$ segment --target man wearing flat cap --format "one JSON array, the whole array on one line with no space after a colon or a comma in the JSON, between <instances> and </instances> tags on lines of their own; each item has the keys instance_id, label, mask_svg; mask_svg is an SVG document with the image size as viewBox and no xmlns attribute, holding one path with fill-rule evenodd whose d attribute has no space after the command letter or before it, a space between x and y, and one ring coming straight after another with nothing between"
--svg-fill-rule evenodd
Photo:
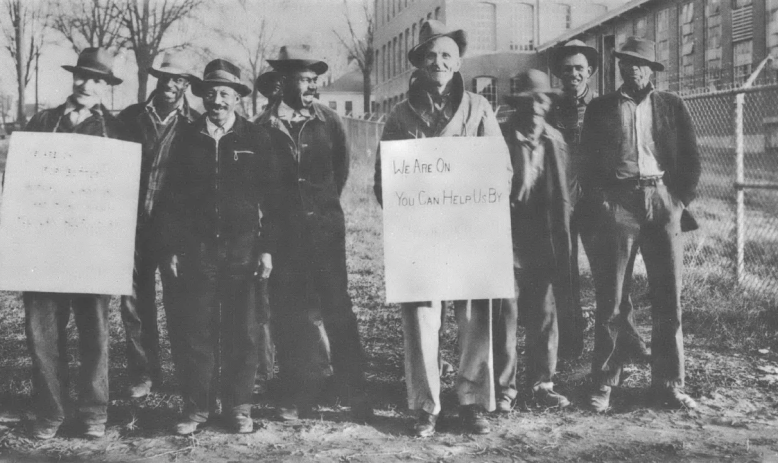
<instances>
[{"instance_id":1,"label":"man wearing flat cap","mask_svg":"<svg viewBox=\"0 0 778 463\"><path fill-rule=\"evenodd\" d=\"M225 60L217 59L206 65L202 80L193 82L193 94L203 98L205 113L175 139L172 154L168 191L173 229L171 273L181 281L181 303L187 308L180 313L184 351L180 358L184 414L175 431L181 435L191 434L207 421L213 401L219 392L215 388L216 368L221 364L221 388L222 410L234 432L247 433L254 429L251 414L252 395L258 362L259 339L256 304L256 286L270 275L277 236L278 201L279 197L276 156L268 133L236 113L237 107L250 90L241 80L239 68Z\"/></svg>"},{"instance_id":2,"label":"man wearing flat cap","mask_svg":"<svg viewBox=\"0 0 778 463\"><path fill-rule=\"evenodd\" d=\"M190 108L185 93L191 82L198 80L191 72L180 54L165 53L158 67L149 67L148 72L157 79L156 87L146 102L132 105L121 112L118 118L125 123L130 139L142 145L141 177L138 222L136 236L133 294L121 298L121 314L125 330L129 385L127 393L132 398L142 398L150 392L152 385L158 385L162 382L159 354L159 334L157 324L155 273L159 266L163 289L163 301L172 356L177 367L181 348L181 330L178 315L185 307L179 307L175 292L177 285L168 265L169 251L166 247L166 228L164 207L160 210L159 201L164 195L173 139L201 115Z\"/></svg>"},{"instance_id":3,"label":"man wearing flat cap","mask_svg":"<svg viewBox=\"0 0 778 463\"><path fill-rule=\"evenodd\" d=\"M578 241L579 234L587 249L592 231L592 212L583 198L580 177L588 161L580 149L580 135L586 109L591 101L599 95L588 84L590 76L597 72L599 64L599 54L596 49L579 40L572 40L554 49L551 58L551 71L561 80L563 94L555 101L549 122L563 134L569 150L568 182L570 189L571 213L570 223L571 245L571 284L572 304L569 308L559 308L558 315L560 337L559 346L559 357L565 359L576 359L582 354L585 323L583 317L580 296L580 280L578 258L579 254ZM626 270L621 312L632 314L632 302L629 289L631 288L634 258L629 261ZM650 355L641 336L638 332L631 333L633 357L646 360Z\"/></svg>"},{"instance_id":4,"label":"man wearing flat cap","mask_svg":"<svg viewBox=\"0 0 778 463\"><path fill-rule=\"evenodd\" d=\"M501 136L501 131L489 102L482 96L466 91L463 79L459 71L467 45L466 33L462 30L448 31L442 22L428 19L422 26L419 35L419 44L409 51L407 60L418 69L408 91L408 98L394 107L387 120L381 141L434 137L467 136ZM440 410L439 330L446 301L421 301L401 304L405 349L405 374L409 408L419 413L412 431L415 436L426 437L434 434ZM467 432L484 435L490 432L490 426L483 413L495 409L494 374L491 350L491 313L489 300L454 301L460 350L460 362L455 386L461 408L459 413ZM380 151L375 162L374 190L378 201L382 203L382 185ZM506 173L511 170L506 160ZM495 306L503 301L495 300Z\"/></svg>"},{"instance_id":5,"label":"man wearing flat cap","mask_svg":"<svg viewBox=\"0 0 778 463\"><path fill-rule=\"evenodd\" d=\"M646 267L650 290L653 325L652 336L652 374L651 397L657 405L679 408L695 408L697 403L684 392L684 365L681 299L683 252L681 217L685 209L695 196L701 167L692 120L683 100L674 94L655 90L650 80L651 72L662 72L665 66L655 60L655 42L630 36L615 55L624 84L616 91L591 101L585 115L581 145L587 164L582 180L585 196L589 195L593 205L596 232L593 236L590 257L595 284L597 307L595 331L595 346L592 366L593 388L589 396L589 405L594 411L603 412L609 408L611 388L618 385L623 363L629 357L630 333L635 331L631 318L620 306L628 263L641 248Z\"/></svg>"},{"instance_id":6,"label":"man wearing flat cap","mask_svg":"<svg viewBox=\"0 0 778 463\"><path fill-rule=\"evenodd\" d=\"M553 389L560 332L558 325L558 307L569 307L571 302L570 285L570 237L569 216L570 204L566 172L568 164L568 149L561 134L545 121L559 91L550 87L548 76L540 70L531 69L516 76L517 92L505 99L516 110L506 124L505 135L511 157L514 174L510 199L516 285L518 289L518 299L503 306L495 316L494 327L495 386L497 390L497 411L504 413L510 411L517 392L516 380L517 362L517 326L519 309L525 316L526 383L528 392L535 404L545 407L567 407L571 402Z\"/></svg>"},{"instance_id":7,"label":"man wearing flat cap","mask_svg":"<svg viewBox=\"0 0 778 463\"><path fill-rule=\"evenodd\" d=\"M79 334L79 351L80 363L78 387L78 418L85 436L95 438L104 436L109 394L108 379L109 337L108 307L110 295L27 292L23 294L25 310L25 323L28 345L32 357L33 373L33 399L36 410L36 419L32 428L32 435L39 440L53 438L65 418L65 402L68 396L67 325L72 311ZM36 113L25 127L25 131L72 133L102 137L125 139L125 127L100 103L107 89L122 82L112 71L113 56L105 49L87 48L82 51L75 66L67 65L62 67L73 74L72 93L63 105Z\"/></svg>"},{"instance_id":8,"label":"man wearing flat cap","mask_svg":"<svg viewBox=\"0 0 778 463\"><path fill-rule=\"evenodd\" d=\"M310 300L319 300L325 330L330 341L332 365L336 381L345 388L346 401L350 404L353 418L359 421L371 419L373 412L365 391L365 356L359 337L357 321L348 291L345 242L345 217L339 200L349 173L349 150L343 125L338 115L315 100L318 76L328 71L327 63L317 59L304 47L282 46L277 59L267 61L284 78L281 100L258 120L258 125L269 130L279 151L279 158L284 174L282 185L285 204L280 226L282 231L271 286L274 336L278 350L279 375L282 385L283 396L277 410L277 418L284 420L295 420L308 412L320 390L322 368L310 368L312 358L320 357L316 341L300 340L300 336L316 335L316 331L310 329Z\"/></svg>"}]
</instances>

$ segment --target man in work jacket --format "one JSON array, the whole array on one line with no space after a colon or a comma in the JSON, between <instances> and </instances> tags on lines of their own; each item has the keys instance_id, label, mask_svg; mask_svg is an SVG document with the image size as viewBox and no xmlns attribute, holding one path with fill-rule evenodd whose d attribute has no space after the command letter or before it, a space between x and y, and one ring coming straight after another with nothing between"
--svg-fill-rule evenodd
<instances>
[{"instance_id":1,"label":"man in work jacket","mask_svg":"<svg viewBox=\"0 0 778 463\"><path fill-rule=\"evenodd\" d=\"M315 101L318 77L328 69L327 64L312 57L305 48L281 47L278 60L268 60L272 67L284 76L282 100L256 122L262 127L269 128L277 147L283 174L284 214L279 225L282 231L276 259L278 265L271 280L271 287L275 342L278 349L279 374L284 395L277 410L280 420L294 420L307 411L318 391L321 377L319 369L307 369L311 356L317 356L316 343L299 341L300 333L311 332L300 325L311 324L308 318L311 295L318 295L325 328L330 341L332 364L336 380L343 385L355 419L362 421L372 418L372 408L365 393L365 356L360 342L356 318L348 291L345 244L345 221L340 199L349 171L349 152L344 128L337 114Z\"/></svg>"},{"instance_id":2,"label":"man in work jacket","mask_svg":"<svg viewBox=\"0 0 778 463\"><path fill-rule=\"evenodd\" d=\"M202 81L193 86L193 93L203 98L206 113L178 137L174 145L169 189L175 241L171 244L175 251L170 264L173 275L181 279L181 302L188 308L180 313L184 349L181 371L184 415L174 430L181 435L191 434L209 418L210 409L217 394L214 378L221 353L221 389L222 409L234 431L245 434L254 430L251 415L252 396L258 361L259 330L256 306L256 284L270 275L275 244L279 191L274 150L268 133L235 113L241 98L251 92L241 81L239 68L226 60L216 59L206 66Z\"/></svg>"},{"instance_id":3,"label":"man in work jacket","mask_svg":"<svg viewBox=\"0 0 778 463\"><path fill-rule=\"evenodd\" d=\"M142 398L150 392L152 386L162 381L159 354L159 334L157 323L155 272L159 266L163 289L163 298L168 332L174 364L178 366L181 349L181 336L178 312L184 309L177 306L176 283L167 264L164 233L171 233L165 228L164 209L160 212L159 203L166 184L173 139L201 115L189 107L185 93L191 82L198 80L188 69L180 55L165 53L159 67L149 67L148 72L158 79L155 91L146 102L132 105L121 112L118 118L125 123L131 140L142 144L141 178L138 221L136 239L133 295L121 297L121 314L125 330L129 384L127 393L132 398Z\"/></svg>"},{"instance_id":4,"label":"man in work jacket","mask_svg":"<svg viewBox=\"0 0 778 463\"><path fill-rule=\"evenodd\" d=\"M449 32L443 23L436 20L428 20L420 28L419 43L408 54L409 61L420 71L411 82L407 99L395 106L386 123L381 141L431 137L466 136L501 136L501 131L489 102L482 96L465 91L463 79L459 71L467 44L466 32L459 30ZM490 426L483 413L495 409L494 372L492 359L491 314L488 300L454 301L460 348L460 361L456 384L457 393L461 407L460 415L468 432L479 434L490 433ZM420 413L412 430L413 435L424 437L434 434L440 410L439 332L444 300L401 304L405 347L405 373L409 408ZM376 159L374 191L379 202L383 202L380 151ZM506 158L506 173L510 172L509 162ZM495 301L496 305L508 301Z\"/></svg>"},{"instance_id":5,"label":"man in work jacket","mask_svg":"<svg viewBox=\"0 0 778 463\"><path fill-rule=\"evenodd\" d=\"M79 333L80 368L78 386L78 418L85 436L95 438L104 436L109 394L108 380L109 336L108 306L111 295L28 292L23 293L25 311L25 325L28 346L32 357L33 373L33 399L37 417L32 428L32 436L38 439L48 439L54 437L65 418L65 403L68 396L67 326L72 310ZM65 65L64 69L73 73L73 92L61 106L34 114L24 130L34 132L62 132L112 138L126 138L123 124L111 115L101 103L101 98L109 85L117 85L123 81L114 76L112 69L113 58L106 49L88 48L82 51L75 66Z\"/></svg>"}]
</instances>

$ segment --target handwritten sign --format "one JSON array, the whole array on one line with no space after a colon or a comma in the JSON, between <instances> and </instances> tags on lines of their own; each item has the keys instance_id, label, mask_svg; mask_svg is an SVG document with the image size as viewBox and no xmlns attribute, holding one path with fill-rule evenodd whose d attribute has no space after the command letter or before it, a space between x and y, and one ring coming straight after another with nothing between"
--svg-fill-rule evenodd
<instances>
[{"instance_id":1,"label":"handwritten sign","mask_svg":"<svg viewBox=\"0 0 778 463\"><path fill-rule=\"evenodd\" d=\"M139 144L100 137L76 134L13 132L10 142L0 214L0 290L111 294L131 294L140 170L141 149Z\"/></svg>"},{"instance_id":2,"label":"handwritten sign","mask_svg":"<svg viewBox=\"0 0 778 463\"><path fill-rule=\"evenodd\" d=\"M412 140L381 142L384 228L384 254L387 302L500 298L514 297L513 266L509 204L510 161L507 147L501 137L442 137Z\"/></svg>"}]
</instances>

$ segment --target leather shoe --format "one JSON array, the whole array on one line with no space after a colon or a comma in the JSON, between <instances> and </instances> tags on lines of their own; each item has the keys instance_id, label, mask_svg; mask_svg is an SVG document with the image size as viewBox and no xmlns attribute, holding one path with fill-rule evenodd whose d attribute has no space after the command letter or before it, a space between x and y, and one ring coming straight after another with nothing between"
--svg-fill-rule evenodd
<instances>
[{"instance_id":1,"label":"leather shoe","mask_svg":"<svg viewBox=\"0 0 778 463\"><path fill-rule=\"evenodd\" d=\"M198 426L203 423L187 419L178 423L177 424L175 430L176 434L184 436L193 434L198 430Z\"/></svg>"},{"instance_id":2,"label":"leather shoe","mask_svg":"<svg viewBox=\"0 0 778 463\"><path fill-rule=\"evenodd\" d=\"M571 403L566 397L558 393L552 389L540 388L540 389L533 391L533 400L539 405L550 408L555 407L563 408L568 407Z\"/></svg>"},{"instance_id":3,"label":"leather shoe","mask_svg":"<svg viewBox=\"0 0 778 463\"><path fill-rule=\"evenodd\" d=\"M464 426L469 433L483 435L491 432L490 426L488 421L484 416L481 406L472 404L474 405L468 405L461 407L460 416L462 418Z\"/></svg>"},{"instance_id":4,"label":"leather shoe","mask_svg":"<svg viewBox=\"0 0 778 463\"><path fill-rule=\"evenodd\" d=\"M413 435L417 437L429 437L434 435L437 421L439 415L431 414L422 410L420 412L417 420L413 427Z\"/></svg>"},{"instance_id":5,"label":"leather shoe","mask_svg":"<svg viewBox=\"0 0 778 463\"><path fill-rule=\"evenodd\" d=\"M693 409L697 408L697 404L694 399L677 387L660 387L656 388L652 388L651 394L653 403L657 406L675 409L680 409L684 408L689 409Z\"/></svg>"},{"instance_id":6,"label":"leather shoe","mask_svg":"<svg viewBox=\"0 0 778 463\"><path fill-rule=\"evenodd\" d=\"M503 395L498 399L496 403L496 407L495 411L498 413L510 413L513 408L513 401L509 396Z\"/></svg>"},{"instance_id":7,"label":"leather shoe","mask_svg":"<svg viewBox=\"0 0 778 463\"><path fill-rule=\"evenodd\" d=\"M275 417L280 421L297 421L299 418L298 408L294 405L282 405L275 408Z\"/></svg>"},{"instance_id":8,"label":"leather shoe","mask_svg":"<svg viewBox=\"0 0 778 463\"><path fill-rule=\"evenodd\" d=\"M36 420L32 427L31 434L33 438L40 440L45 440L50 439L54 437L58 431L60 424L54 424L41 420Z\"/></svg>"},{"instance_id":9,"label":"leather shoe","mask_svg":"<svg viewBox=\"0 0 778 463\"><path fill-rule=\"evenodd\" d=\"M148 395L151 391L152 381L148 379L146 379L133 384L128 387L128 393L129 397L133 399L137 399L142 398Z\"/></svg>"},{"instance_id":10,"label":"leather shoe","mask_svg":"<svg viewBox=\"0 0 778 463\"><path fill-rule=\"evenodd\" d=\"M611 391L611 387L606 385L601 385L592 391L589 396L589 408L596 413L602 413L609 409L610 403L609 405Z\"/></svg>"},{"instance_id":11,"label":"leather shoe","mask_svg":"<svg viewBox=\"0 0 778 463\"><path fill-rule=\"evenodd\" d=\"M84 430L83 435L88 438L97 439L101 438L105 436L105 424L84 424Z\"/></svg>"},{"instance_id":12,"label":"leather shoe","mask_svg":"<svg viewBox=\"0 0 778 463\"><path fill-rule=\"evenodd\" d=\"M254 425L253 421L249 415L241 413L239 413L232 416L232 424L237 433L251 433L254 429Z\"/></svg>"}]
</instances>

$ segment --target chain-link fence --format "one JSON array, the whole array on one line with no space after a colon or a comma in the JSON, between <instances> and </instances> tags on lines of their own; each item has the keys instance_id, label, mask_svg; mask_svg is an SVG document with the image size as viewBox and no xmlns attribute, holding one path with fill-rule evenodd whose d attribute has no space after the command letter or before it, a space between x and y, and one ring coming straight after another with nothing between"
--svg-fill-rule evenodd
<instances>
[{"instance_id":1,"label":"chain-link fence","mask_svg":"<svg viewBox=\"0 0 778 463\"><path fill-rule=\"evenodd\" d=\"M702 161L702 171L697 198L689 207L700 226L699 230L686 234L685 267L688 282L737 282L743 289L765 292L778 296L778 84L768 84L757 87L736 88L711 92L707 90L685 93L684 98L693 120ZM354 157L372 160L383 129L383 122L344 118ZM742 108L738 109L738 99L742 100Z\"/></svg>"}]
</instances>

